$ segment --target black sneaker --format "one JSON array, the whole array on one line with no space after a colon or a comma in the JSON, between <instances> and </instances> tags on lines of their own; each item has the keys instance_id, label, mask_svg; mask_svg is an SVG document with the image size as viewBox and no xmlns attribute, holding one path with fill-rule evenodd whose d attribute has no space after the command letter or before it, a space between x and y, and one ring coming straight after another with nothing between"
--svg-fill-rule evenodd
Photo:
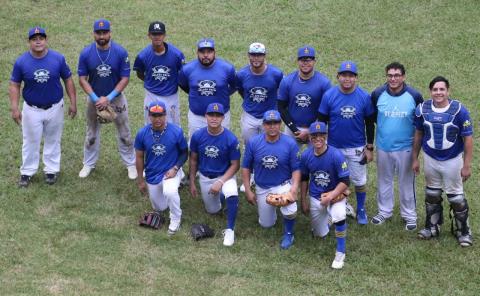
<instances>
[{"instance_id":1,"label":"black sneaker","mask_svg":"<svg viewBox=\"0 0 480 296\"><path fill-rule=\"evenodd\" d=\"M31 179L33 177L26 175L21 175L20 179L18 183L18 185L20 188L24 188L28 187L29 183L30 185Z\"/></svg>"},{"instance_id":2,"label":"black sneaker","mask_svg":"<svg viewBox=\"0 0 480 296\"><path fill-rule=\"evenodd\" d=\"M55 174L48 173L46 174L45 175L45 181L48 185L52 185L56 183L57 179L57 175Z\"/></svg>"}]
</instances>

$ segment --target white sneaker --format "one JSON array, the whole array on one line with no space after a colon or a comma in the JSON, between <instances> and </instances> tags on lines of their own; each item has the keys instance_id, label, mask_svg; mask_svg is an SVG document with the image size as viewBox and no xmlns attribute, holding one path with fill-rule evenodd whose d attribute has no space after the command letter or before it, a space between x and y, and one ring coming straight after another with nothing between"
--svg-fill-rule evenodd
<instances>
[{"instance_id":1,"label":"white sneaker","mask_svg":"<svg viewBox=\"0 0 480 296\"><path fill-rule=\"evenodd\" d=\"M180 228L181 221L179 220L173 220L171 219L169 227L167 232L169 236L170 235L174 235Z\"/></svg>"},{"instance_id":2,"label":"white sneaker","mask_svg":"<svg viewBox=\"0 0 480 296\"><path fill-rule=\"evenodd\" d=\"M224 234L224 238L223 245L226 246L232 246L234 243L234 230L230 229L225 229L223 233Z\"/></svg>"},{"instance_id":3,"label":"white sneaker","mask_svg":"<svg viewBox=\"0 0 480 296\"><path fill-rule=\"evenodd\" d=\"M339 252L337 251L335 255L335 258L333 262L332 263L331 267L334 269L342 269L344 265L345 255L345 253Z\"/></svg>"},{"instance_id":4,"label":"white sneaker","mask_svg":"<svg viewBox=\"0 0 480 296\"><path fill-rule=\"evenodd\" d=\"M130 166L127 167L128 173L128 178L132 180L135 180L138 176L136 168L136 166L134 165Z\"/></svg>"},{"instance_id":5,"label":"white sneaker","mask_svg":"<svg viewBox=\"0 0 480 296\"><path fill-rule=\"evenodd\" d=\"M87 165L84 165L80 172L79 171L79 176L80 178L84 178L88 177L90 173L91 173L94 168L95 167L91 167Z\"/></svg>"}]
</instances>

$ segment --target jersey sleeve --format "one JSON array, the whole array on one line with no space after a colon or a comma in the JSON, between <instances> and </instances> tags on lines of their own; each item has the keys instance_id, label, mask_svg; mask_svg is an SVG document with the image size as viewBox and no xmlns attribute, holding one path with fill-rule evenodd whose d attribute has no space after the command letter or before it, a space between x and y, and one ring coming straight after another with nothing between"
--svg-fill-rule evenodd
<instances>
[{"instance_id":1,"label":"jersey sleeve","mask_svg":"<svg viewBox=\"0 0 480 296\"><path fill-rule=\"evenodd\" d=\"M17 83L21 83L23 79L23 76L22 69L18 60L14 63L14 64L10 80Z\"/></svg>"},{"instance_id":2,"label":"jersey sleeve","mask_svg":"<svg viewBox=\"0 0 480 296\"><path fill-rule=\"evenodd\" d=\"M130 63L128 53L126 50L123 50L123 52L121 62L121 77L129 77L130 75Z\"/></svg>"},{"instance_id":3,"label":"jersey sleeve","mask_svg":"<svg viewBox=\"0 0 480 296\"><path fill-rule=\"evenodd\" d=\"M290 165L292 172L293 172L300 169L299 150L299 149L296 143L292 141L290 144Z\"/></svg>"},{"instance_id":4,"label":"jersey sleeve","mask_svg":"<svg viewBox=\"0 0 480 296\"><path fill-rule=\"evenodd\" d=\"M87 65L85 49L84 49L80 55L79 58L77 72L78 76L88 76L88 69Z\"/></svg>"},{"instance_id":5,"label":"jersey sleeve","mask_svg":"<svg viewBox=\"0 0 480 296\"><path fill-rule=\"evenodd\" d=\"M177 65L178 69L181 69L186 62L186 59L183 52L179 50L178 51L178 56Z\"/></svg>"},{"instance_id":6,"label":"jersey sleeve","mask_svg":"<svg viewBox=\"0 0 480 296\"><path fill-rule=\"evenodd\" d=\"M184 67L182 67L178 74L178 83L181 88L185 90L186 89L188 89L188 79L185 72L186 68Z\"/></svg>"},{"instance_id":7,"label":"jersey sleeve","mask_svg":"<svg viewBox=\"0 0 480 296\"><path fill-rule=\"evenodd\" d=\"M243 76L241 71L240 71L236 73L236 88L241 97L243 98L244 92L243 84L242 82Z\"/></svg>"},{"instance_id":8,"label":"jersey sleeve","mask_svg":"<svg viewBox=\"0 0 480 296\"><path fill-rule=\"evenodd\" d=\"M284 101L288 101L289 98L288 97L289 90L288 83L288 76L285 77L284 76L280 83L278 91L278 96L277 100Z\"/></svg>"},{"instance_id":9,"label":"jersey sleeve","mask_svg":"<svg viewBox=\"0 0 480 296\"><path fill-rule=\"evenodd\" d=\"M236 90L236 73L235 69L232 64L229 70L228 75L229 92L231 96Z\"/></svg>"},{"instance_id":10,"label":"jersey sleeve","mask_svg":"<svg viewBox=\"0 0 480 296\"><path fill-rule=\"evenodd\" d=\"M300 166L301 174L305 176L308 176L310 173L308 166L308 149L302 153L300 160Z\"/></svg>"},{"instance_id":11,"label":"jersey sleeve","mask_svg":"<svg viewBox=\"0 0 480 296\"><path fill-rule=\"evenodd\" d=\"M178 137L178 146L179 150L183 150L188 149L188 145L185 137L182 130L180 129L179 128Z\"/></svg>"},{"instance_id":12,"label":"jersey sleeve","mask_svg":"<svg viewBox=\"0 0 480 296\"><path fill-rule=\"evenodd\" d=\"M196 131L192 136L190 140L190 151L194 152L198 154L198 134Z\"/></svg>"},{"instance_id":13,"label":"jersey sleeve","mask_svg":"<svg viewBox=\"0 0 480 296\"><path fill-rule=\"evenodd\" d=\"M139 130L136 135L134 145L135 149L141 151L145 151L145 147L143 141L143 130Z\"/></svg>"},{"instance_id":14,"label":"jersey sleeve","mask_svg":"<svg viewBox=\"0 0 480 296\"><path fill-rule=\"evenodd\" d=\"M144 60L142 54L142 52L140 52L135 59L133 67L133 70L137 72L144 73L145 71L145 65Z\"/></svg>"},{"instance_id":15,"label":"jersey sleeve","mask_svg":"<svg viewBox=\"0 0 480 296\"><path fill-rule=\"evenodd\" d=\"M462 104L461 110L459 113L458 119L460 128L460 135L463 136L469 136L473 135L473 127L471 119L468 111Z\"/></svg>"},{"instance_id":16,"label":"jersey sleeve","mask_svg":"<svg viewBox=\"0 0 480 296\"><path fill-rule=\"evenodd\" d=\"M335 166L338 178L339 179L349 177L350 174L346 160L344 156L341 152L337 151L335 157Z\"/></svg>"},{"instance_id":17,"label":"jersey sleeve","mask_svg":"<svg viewBox=\"0 0 480 296\"><path fill-rule=\"evenodd\" d=\"M72 72L71 72L70 68L66 62L65 58L66 57L62 56L61 63L60 75L63 80L70 78L72 76Z\"/></svg>"},{"instance_id":18,"label":"jersey sleeve","mask_svg":"<svg viewBox=\"0 0 480 296\"><path fill-rule=\"evenodd\" d=\"M375 113L375 109L374 108L371 100L371 96L367 93L365 93L365 116L367 117L373 115Z\"/></svg>"},{"instance_id":19,"label":"jersey sleeve","mask_svg":"<svg viewBox=\"0 0 480 296\"><path fill-rule=\"evenodd\" d=\"M327 91L322 97L321 102L319 106L318 112L321 114L328 116L330 112L329 104L330 92L331 91Z\"/></svg>"},{"instance_id":20,"label":"jersey sleeve","mask_svg":"<svg viewBox=\"0 0 480 296\"><path fill-rule=\"evenodd\" d=\"M232 136L229 147L230 156L229 154L230 160L239 160L240 158L240 146L237 138L232 134Z\"/></svg>"},{"instance_id":21,"label":"jersey sleeve","mask_svg":"<svg viewBox=\"0 0 480 296\"><path fill-rule=\"evenodd\" d=\"M253 157L252 144L251 146L252 141L247 142L247 143L242 162L242 168L250 169L251 172L253 169Z\"/></svg>"},{"instance_id":22,"label":"jersey sleeve","mask_svg":"<svg viewBox=\"0 0 480 296\"><path fill-rule=\"evenodd\" d=\"M415 110L414 123L415 128L418 130L423 130L423 124L424 120L422 115L421 112L422 104L421 104L417 106Z\"/></svg>"}]
</instances>

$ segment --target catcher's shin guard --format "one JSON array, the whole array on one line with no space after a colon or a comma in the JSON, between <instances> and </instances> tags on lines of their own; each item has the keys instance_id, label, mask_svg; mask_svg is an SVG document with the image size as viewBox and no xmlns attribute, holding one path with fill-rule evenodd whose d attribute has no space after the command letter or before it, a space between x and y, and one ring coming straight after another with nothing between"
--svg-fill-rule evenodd
<instances>
[{"instance_id":1,"label":"catcher's shin guard","mask_svg":"<svg viewBox=\"0 0 480 296\"><path fill-rule=\"evenodd\" d=\"M469 246L473 244L468 218L469 211L469 207L467 201L462 193L462 195L448 195L448 199L450 203L451 232L459 241L460 245L465 246Z\"/></svg>"},{"instance_id":2,"label":"catcher's shin guard","mask_svg":"<svg viewBox=\"0 0 480 296\"><path fill-rule=\"evenodd\" d=\"M425 202L426 214L425 229L420 230L418 234L419 238L428 239L439 236L440 230L439 226L443 224L443 216L442 195L442 190L427 187L425 191Z\"/></svg>"}]
</instances>

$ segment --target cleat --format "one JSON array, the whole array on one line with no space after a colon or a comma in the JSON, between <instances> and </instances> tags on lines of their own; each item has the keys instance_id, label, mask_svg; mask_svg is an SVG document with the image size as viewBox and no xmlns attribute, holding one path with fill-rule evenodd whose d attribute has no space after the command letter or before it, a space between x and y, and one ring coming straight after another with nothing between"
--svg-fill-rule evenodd
<instances>
[{"instance_id":1,"label":"cleat","mask_svg":"<svg viewBox=\"0 0 480 296\"><path fill-rule=\"evenodd\" d=\"M20 179L18 183L18 185L20 188L24 188L28 187L29 183L30 185L31 179L33 177L26 175L21 175Z\"/></svg>"},{"instance_id":2,"label":"cleat","mask_svg":"<svg viewBox=\"0 0 480 296\"><path fill-rule=\"evenodd\" d=\"M346 205L346 215L354 219L356 219L356 214L351 204L347 202Z\"/></svg>"},{"instance_id":3,"label":"cleat","mask_svg":"<svg viewBox=\"0 0 480 296\"><path fill-rule=\"evenodd\" d=\"M380 225L384 223L389 219L385 217L379 213L377 214L371 219L371 223L375 225Z\"/></svg>"},{"instance_id":4,"label":"cleat","mask_svg":"<svg viewBox=\"0 0 480 296\"><path fill-rule=\"evenodd\" d=\"M331 267L334 269L342 269L344 265L345 255L345 253L339 252L338 251L335 253L335 257L332 263Z\"/></svg>"},{"instance_id":5,"label":"cleat","mask_svg":"<svg viewBox=\"0 0 480 296\"><path fill-rule=\"evenodd\" d=\"M234 230L230 229L226 229L223 231L224 237L223 245L226 246L232 246L234 243Z\"/></svg>"},{"instance_id":6,"label":"cleat","mask_svg":"<svg viewBox=\"0 0 480 296\"><path fill-rule=\"evenodd\" d=\"M287 233L283 235L282 240L280 244L281 249L285 249L284 250L288 249L293 245L294 239L294 235L289 233Z\"/></svg>"},{"instance_id":7,"label":"cleat","mask_svg":"<svg viewBox=\"0 0 480 296\"><path fill-rule=\"evenodd\" d=\"M460 235L457 237L458 243L459 241L460 246L464 247L468 247L473 245L473 239L470 233L465 235Z\"/></svg>"},{"instance_id":8,"label":"cleat","mask_svg":"<svg viewBox=\"0 0 480 296\"><path fill-rule=\"evenodd\" d=\"M411 221L407 220L405 224L405 230L409 231L413 231L416 230L417 226L416 221Z\"/></svg>"},{"instance_id":9,"label":"cleat","mask_svg":"<svg viewBox=\"0 0 480 296\"><path fill-rule=\"evenodd\" d=\"M88 177L94 168L95 167L91 167L87 165L84 165L80 172L79 171L79 176L80 178L84 178Z\"/></svg>"},{"instance_id":10,"label":"cleat","mask_svg":"<svg viewBox=\"0 0 480 296\"><path fill-rule=\"evenodd\" d=\"M46 174L45 175L45 180L46 184L51 185L55 184L57 180L57 174L52 174L48 173Z\"/></svg>"},{"instance_id":11,"label":"cleat","mask_svg":"<svg viewBox=\"0 0 480 296\"><path fill-rule=\"evenodd\" d=\"M357 213L357 223L361 225L365 225L368 224L368 218L366 212L364 208L361 208Z\"/></svg>"},{"instance_id":12,"label":"cleat","mask_svg":"<svg viewBox=\"0 0 480 296\"><path fill-rule=\"evenodd\" d=\"M173 220L171 219L169 227L167 233L169 235L173 235L177 233L180 228L180 220Z\"/></svg>"},{"instance_id":13,"label":"cleat","mask_svg":"<svg viewBox=\"0 0 480 296\"><path fill-rule=\"evenodd\" d=\"M137 172L136 167L135 165L132 165L127 167L128 174L128 178L131 180L135 180L138 176Z\"/></svg>"},{"instance_id":14,"label":"cleat","mask_svg":"<svg viewBox=\"0 0 480 296\"><path fill-rule=\"evenodd\" d=\"M431 228L425 228L419 231L417 235L418 238L421 239L428 240L434 237L438 237L440 233L440 231L439 227L432 226Z\"/></svg>"}]
</instances>

